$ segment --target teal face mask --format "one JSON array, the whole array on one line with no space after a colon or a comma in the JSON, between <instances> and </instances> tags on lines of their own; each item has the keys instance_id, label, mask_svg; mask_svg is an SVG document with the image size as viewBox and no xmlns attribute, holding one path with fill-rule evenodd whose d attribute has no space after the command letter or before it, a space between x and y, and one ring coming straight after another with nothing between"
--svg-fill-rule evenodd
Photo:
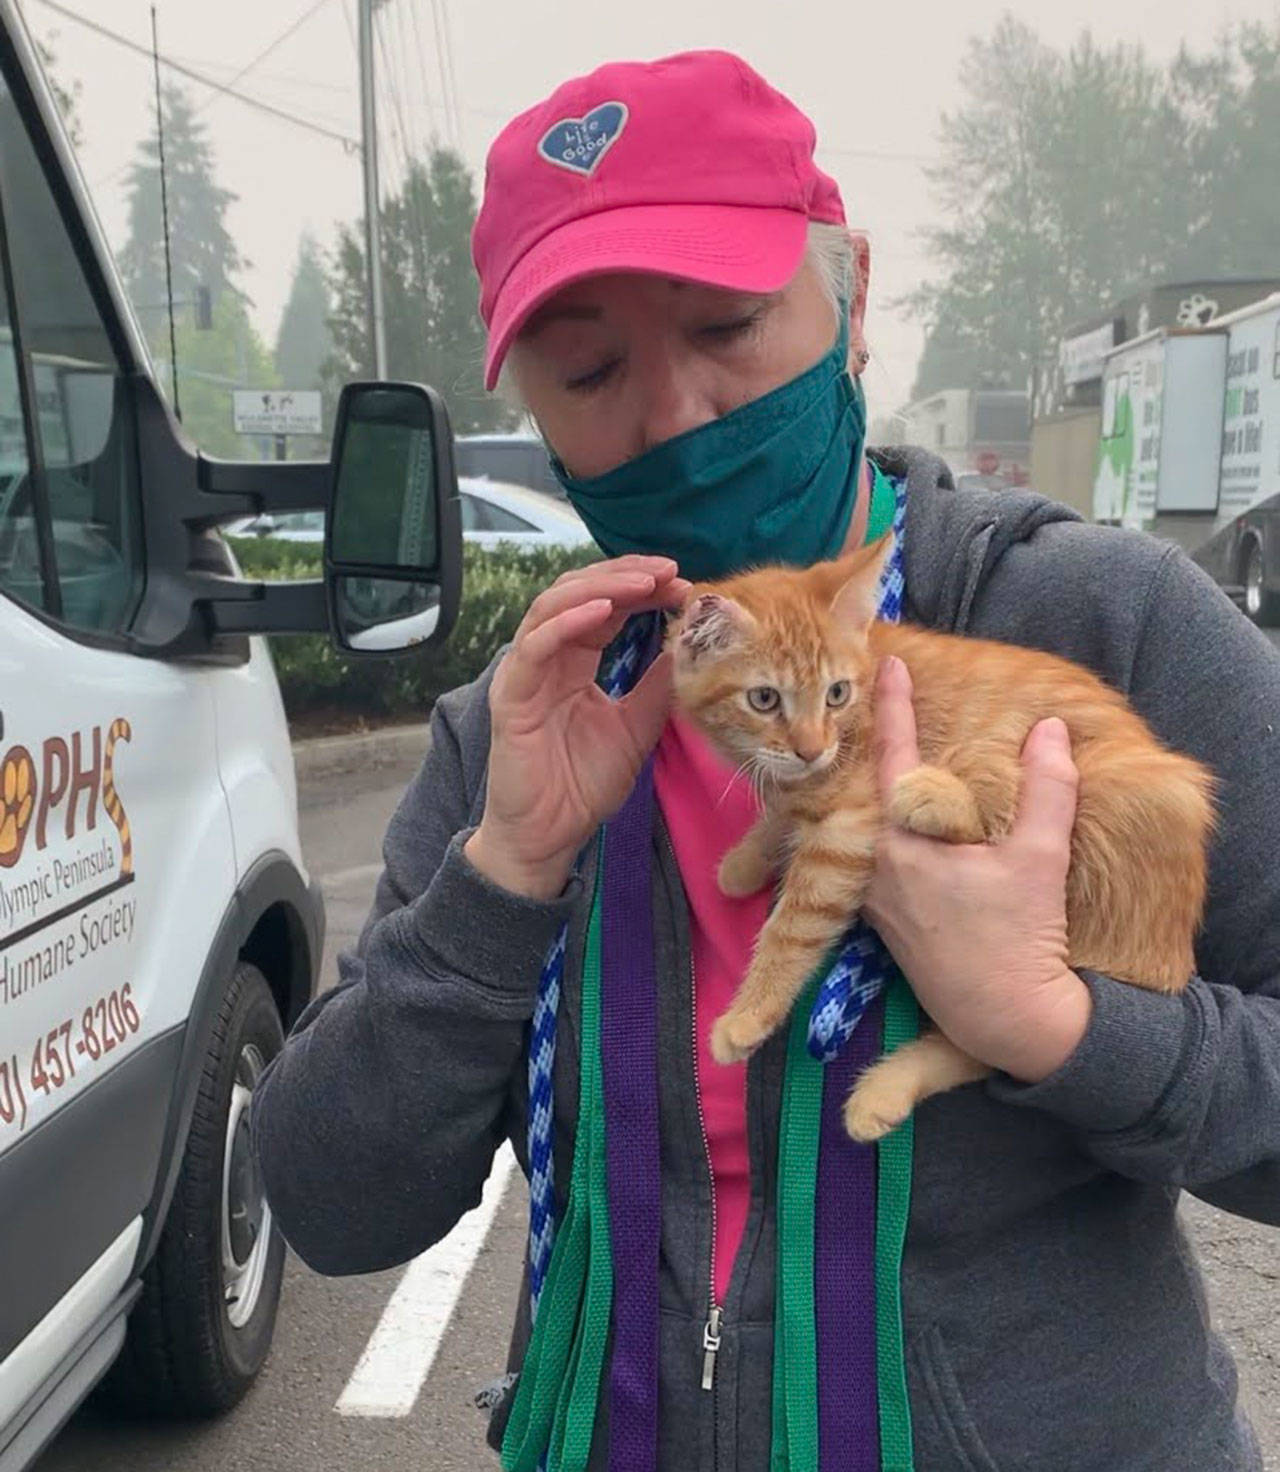
<instances>
[{"instance_id":1,"label":"teal face mask","mask_svg":"<svg viewBox=\"0 0 1280 1472\"><path fill-rule=\"evenodd\" d=\"M553 455L556 476L600 547L610 556L638 553L674 557L683 576L696 581L715 579L767 562L806 566L839 553L846 538L856 500L866 426L865 400L860 383L847 372L848 318L843 307L837 344L816 365L784 385L722 417L664 442L600 477L574 479Z\"/></svg>"}]
</instances>

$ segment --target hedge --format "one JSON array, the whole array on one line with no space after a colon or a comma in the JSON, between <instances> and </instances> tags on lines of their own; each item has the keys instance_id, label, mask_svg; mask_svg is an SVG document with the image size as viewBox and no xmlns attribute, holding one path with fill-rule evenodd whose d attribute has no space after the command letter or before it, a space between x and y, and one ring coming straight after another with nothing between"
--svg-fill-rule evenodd
<instances>
[{"instance_id":1,"label":"hedge","mask_svg":"<svg viewBox=\"0 0 1280 1472\"><path fill-rule=\"evenodd\" d=\"M418 714L425 717L437 695L475 678L488 664L496 650L511 637L532 599L566 570L588 564L600 555L594 548L527 550L510 547L484 549L465 543L463 588L458 620L448 641L425 652L378 658L348 656L339 651L327 635L273 635L269 641L287 713L293 719L319 708L385 718ZM317 546L267 539L229 538L245 577L268 579L309 579L321 574L321 549Z\"/></svg>"}]
</instances>

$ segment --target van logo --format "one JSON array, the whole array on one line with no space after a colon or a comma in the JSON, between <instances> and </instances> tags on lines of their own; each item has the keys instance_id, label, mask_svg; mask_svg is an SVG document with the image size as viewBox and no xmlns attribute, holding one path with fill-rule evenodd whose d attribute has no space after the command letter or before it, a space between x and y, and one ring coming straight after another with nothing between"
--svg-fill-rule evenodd
<instances>
[{"instance_id":1,"label":"van logo","mask_svg":"<svg viewBox=\"0 0 1280 1472\"><path fill-rule=\"evenodd\" d=\"M14 744L0 759L0 869L14 868L21 859L32 832L36 851L43 851L48 843L50 821L61 807L64 838L69 841L75 839L83 811L83 828L91 833L97 826L98 801L121 837L121 876L133 873L132 841L128 818L114 783L114 756L117 743L131 741L131 726L125 718L116 718L104 735L102 726L94 726L85 738L79 730L70 734L70 741L61 736L49 736L40 746L40 770L26 746Z\"/></svg>"}]
</instances>

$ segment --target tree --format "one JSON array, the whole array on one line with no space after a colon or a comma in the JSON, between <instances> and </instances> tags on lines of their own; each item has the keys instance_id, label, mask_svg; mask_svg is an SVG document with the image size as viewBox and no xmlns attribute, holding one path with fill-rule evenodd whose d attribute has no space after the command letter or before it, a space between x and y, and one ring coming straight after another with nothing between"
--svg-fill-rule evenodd
<instances>
[{"instance_id":1,"label":"tree","mask_svg":"<svg viewBox=\"0 0 1280 1472\"><path fill-rule=\"evenodd\" d=\"M246 264L226 224L225 215L236 196L218 185L212 147L186 93L174 85L163 90L165 178L167 186L174 318L177 346L179 402L184 426L204 451L234 458L271 453L266 439L257 444L235 433L232 420L232 393L236 388L273 387L277 382L274 365L249 316L249 300L236 281ZM120 270L157 363L160 387L171 391L171 359L158 141L154 132L141 142L129 175L129 234L119 258ZM211 326L200 326L195 303L202 288L210 294Z\"/></svg>"},{"instance_id":2,"label":"tree","mask_svg":"<svg viewBox=\"0 0 1280 1472\"><path fill-rule=\"evenodd\" d=\"M77 110L82 90L80 80L74 80L69 84L62 82L57 73L56 55L52 47L58 33L50 32L47 41L35 40L35 48L71 143L77 148L81 145L83 138L81 123Z\"/></svg>"},{"instance_id":3,"label":"tree","mask_svg":"<svg viewBox=\"0 0 1280 1472\"><path fill-rule=\"evenodd\" d=\"M960 76L965 102L942 122L944 162L929 175L949 221L925 235L942 274L905 301L931 328L931 379L945 350L960 354L970 372L1033 388L1065 325L1100 308L1131 285L1165 274L1177 260L1187 235L1189 173L1183 120L1166 78L1136 47L1099 48L1086 32L1065 56L1046 47L1026 24L1006 14L989 39L971 41Z\"/></svg>"},{"instance_id":4,"label":"tree","mask_svg":"<svg viewBox=\"0 0 1280 1472\"><path fill-rule=\"evenodd\" d=\"M301 238L290 291L280 322L274 353L276 370L283 386L293 388L311 389L321 387L324 367L335 349L329 323L331 307L329 288L318 245L309 233Z\"/></svg>"},{"instance_id":5,"label":"tree","mask_svg":"<svg viewBox=\"0 0 1280 1472\"><path fill-rule=\"evenodd\" d=\"M226 212L237 196L217 185L213 152L204 125L197 120L189 97L180 87L169 85L163 91L164 150L175 305L190 313L200 286L210 291L215 312L225 295L239 295L234 279L246 265L225 223ZM120 271L149 336L156 321L165 318L166 282L158 135L153 131L138 147L139 156L131 166L126 187L129 195L128 240L119 258Z\"/></svg>"},{"instance_id":6,"label":"tree","mask_svg":"<svg viewBox=\"0 0 1280 1472\"><path fill-rule=\"evenodd\" d=\"M1212 56L1197 58L1182 50L1171 68L1171 82L1186 133L1190 172L1188 191L1190 227L1178 272L1188 278L1222 276L1274 276L1280 272L1280 63L1280 23L1271 31L1258 24L1245 24L1223 37Z\"/></svg>"},{"instance_id":7,"label":"tree","mask_svg":"<svg viewBox=\"0 0 1280 1472\"><path fill-rule=\"evenodd\" d=\"M243 298L228 293L214 310L212 329L200 329L188 315L175 321L181 417L185 428L201 449L210 454L228 458L271 458L275 448L270 436L247 437L234 431L232 392L238 388L270 388L279 383L270 354L249 319ZM160 387L170 388L170 355L167 318L152 342Z\"/></svg>"},{"instance_id":8,"label":"tree","mask_svg":"<svg viewBox=\"0 0 1280 1472\"><path fill-rule=\"evenodd\" d=\"M477 290L470 260L470 235L476 212L474 189L463 159L450 148L436 147L426 160L411 159L401 191L388 199L382 208L381 241L388 372L393 376L423 381L438 389L446 399L455 431L461 433L508 426L516 417L508 407L483 391L484 330L476 309ZM373 374L373 357L368 330L363 226L341 227L329 281L335 305L331 321L335 350L326 371L330 383Z\"/></svg>"}]
</instances>

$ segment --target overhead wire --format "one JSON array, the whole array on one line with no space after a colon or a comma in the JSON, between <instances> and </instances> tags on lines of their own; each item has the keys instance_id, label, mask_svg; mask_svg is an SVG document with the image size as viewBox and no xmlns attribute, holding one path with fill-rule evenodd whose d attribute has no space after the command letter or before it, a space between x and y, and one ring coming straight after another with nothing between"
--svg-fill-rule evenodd
<instances>
[{"instance_id":1,"label":"overhead wire","mask_svg":"<svg viewBox=\"0 0 1280 1472\"><path fill-rule=\"evenodd\" d=\"M445 41L442 24L439 0L430 0L437 53L437 68L441 82L442 95L450 141L456 148L458 141L457 116L457 104L452 92L445 56Z\"/></svg>"},{"instance_id":2,"label":"overhead wire","mask_svg":"<svg viewBox=\"0 0 1280 1472\"><path fill-rule=\"evenodd\" d=\"M402 161L401 206L407 217L414 276L423 276L428 224L421 192L422 181L427 177L429 160L426 156L419 156L415 140L407 121L408 115L400 77L393 68L389 53L388 38L385 34L388 11L384 10L384 28L378 34L386 88L390 95L392 108L399 124ZM402 70L407 60L407 51L401 33L398 54ZM389 12L398 20L402 19L400 8L394 7ZM418 286L425 287L425 281L419 281Z\"/></svg>"},{"instance_id":3,"label":"overhead wire","mask_svg":"<svg viewBox=\"0 0 1280 1472\"><path fill-rule=\"evenodd\" d=\"M331 0L313 0L281 33L238 70L225 85L228 89L233 88L298 31ZM219 96L208 98L200 107L195 109L195 115L202 113L223 99Z\"/></svg>"},{"instance_id":4,"label":"overhead wire","mask_svg":"<svg viewBox=\"0 0 1280 1472\"><path fill-rule=\"evenodd\" d=\"M427 83L428 68L427 59L427 52L423 42L419 21L419 0L406 0L411 19L416 53L418 60L418 73L426 122L426 140L429 151L435 147L437 134L430 90Z\"/></svg>"},{"instance_id":5,"label":"overhead wire","mask_svg":"<svg viewBox=\"0 0 1280 1472\"><path fill-rule=\"evenodd\" d=\"M340 143L347 149L359 148L359 140L238 90L161 53L158 59L160 65L217 92L227 95L264 113ZM144 58L152 59L151 49L54 0L38 0L41 4L79 25Z\"/></svg>"},{"instance_id":6,"label":"overhead wire","mask_svg":"<svg viewBox=\"0 0 1280 1472\"><path fill-rule=\"evenodd\" d=\"M454 146L460 146L461 136L460 103L454 61L451 19L448 0L440 0L443 19L444 47L444 54L453 104Z\"/></svg>"},{"instance_id":7,"label":"overhead wire","mask_svg":"<svg viewBox=\"0 0 1280 1472\"><path fill-rule=\"evenodd\" d=\"M416 0L402 0L396 14L401 37L401 62L405 85L406 102L416 150L421 158L429 161L435 145L435 128L426 73L426 62L417 21Z\"/></svg>"}]
</instances>

